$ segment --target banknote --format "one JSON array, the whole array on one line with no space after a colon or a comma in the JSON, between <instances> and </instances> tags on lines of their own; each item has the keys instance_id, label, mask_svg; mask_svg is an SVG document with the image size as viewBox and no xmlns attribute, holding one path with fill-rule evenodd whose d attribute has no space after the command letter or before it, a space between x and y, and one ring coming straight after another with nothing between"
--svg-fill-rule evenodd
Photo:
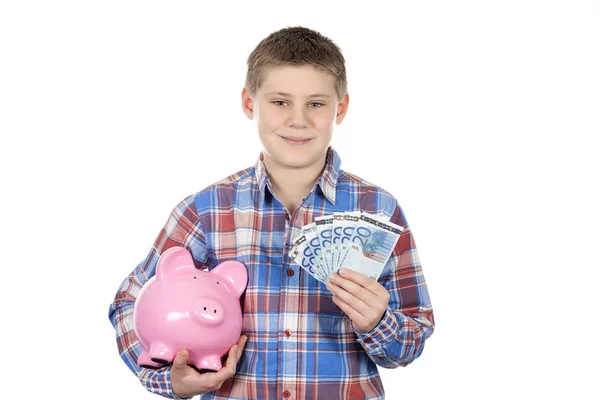
<instances>
[{"instance_id":1,"label":"banknote","mask_svg":"<svg viewBox=\"0 0 600 400\"><path fill-rule=\"evenodd\" d=\"M404 228L390 222L384 222L377 218L363 214L356 226L351 242L354 245L349 247L344 259L341 262L341 266L358 271L374 279L378 278L383 270Z\"/></svg>"},{"instance_id":2,"label":"banknote","mask_svg":"<svg viewBox=\"0 0 600 400\"><path fill-rule=\"evenodd\" d=\"M336 273L341 267L341 262L344 260L350 246L354 231L357 225L361 215L361 211L354 211L350 212L346 212L343 221L339 239L340 243L340 247L338 250L338 254L336 257L336 264L334 270Z\"/></svg>"},{"instance_id":3,"label":"banknote","mask_svg":"<svg viewBox=\"0 0 600 400\"><path fill-rule=\"evenodd\" d=\"M302 229L302 233L306 236L306 240L311 251L315 257L315 261L313 267L317 274L325 278L328 276L326 270L324 261L322 248L321 248L317 230L316 222L306 225Z\"/></svg>"},{"instance_id":4,"label":"banknote","mask_svg":"<svg viewBox=\"0 0 600 400\"><path fill-rule=\"evenodd\" d=\"M347 211L345 212L336 212L330 215L316 217L315 221L302 227L302 233L297 237L293 239L289 255L300 266L319 281L326 283L330 274L337 272L343 267L354 270L374 279L378 279L386 264L390 258L404 228L389 221L389 217L382 214L376 215L358 211Z\"/></svg>"},{"instance_id":5,"label":"banknote","mask_svg":"<svg viewBox=\"0 0 600 400\"><path fill-rule=\"evenodd\" d=\"M341 245L341 238L343 227L344 218L345 216L343 212L335 212L333 215L332 230L331 249L332 261L332 265L335 270L338 264L338 256L340 251Z\"/></svg>"},{"instance_id":6,"label":"banknote","mask_svg":"<svg viewBox=\"0 0 600 400\"><path fill-rule=\"evenodd\" d=\"M320 281L326 283L326 277L322 274L320 269L316 265L316 258L310 247L305 235L302 234L292 241L292 247L289 252L289 257L295 261L299 265L310 274Z\"/></svg>"},{"instance_id":7,"label":"banknote","mask_svg":"<svg viewBox=\"0 0 600 400\"><path fill-rule=\"evenodd\" d=\"M331 248L332 238L332 229L333 215L326 215L328 216L315 217L315 224L317 228L317 234L319 239L319 243L321 248L322 259L322 263L328 275L333 271L332 260Z\"/></svg>"}]
</instances>

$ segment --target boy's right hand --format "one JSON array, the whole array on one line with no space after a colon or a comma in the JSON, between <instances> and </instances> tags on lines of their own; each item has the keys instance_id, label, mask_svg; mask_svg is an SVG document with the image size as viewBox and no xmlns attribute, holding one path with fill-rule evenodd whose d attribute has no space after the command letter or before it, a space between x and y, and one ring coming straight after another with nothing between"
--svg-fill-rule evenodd
<instances>
[{"instance_id":1,"label":"boy's right hand","mask_svg":"<svg viewBox=\"0 0 600 400\"><path fill-rule=\"evenodd\" d=\"M236 369L237 363L240 358L248 336L242 335L236 344L231 347L225 364L222 369L216 372L199 373L193 368L187 364L189 354L187 350L183 349L179 351L175 359L171 368L171 384L173 392L178 396L182 398L190 398L197 395L213 391L218 390L226 380L234 376Z\"/></svg>"}]
</instances>

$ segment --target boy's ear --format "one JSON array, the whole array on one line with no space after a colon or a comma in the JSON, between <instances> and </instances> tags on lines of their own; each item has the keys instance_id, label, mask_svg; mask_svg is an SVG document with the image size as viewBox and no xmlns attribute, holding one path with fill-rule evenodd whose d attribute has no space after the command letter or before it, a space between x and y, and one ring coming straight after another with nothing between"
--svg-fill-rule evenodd
<instances>
[{"instance_id":1,"label":"boy's ear","mask_svg":"<svg viewBox=\"0 0 600 400\"><path fill-rule=\"evenodd\" d=\"M247 117L251 120L253 119L253 112L254 106L253 101L248 92L246 88L243 88L241 95L242 99L242 107L243 111Z\"/></svg>"},{"instance_id":2,"label":"boy's ear","mask_svg":"<svg viewBox=\"0 0 600 400\"><path fill-rule=\"evenodd\" d=\"M344 97L340 103L338 103L336 113L336 124L341 124L347 112L349 103L349 95L347 92Z\"/></svg>"}]
</instances>

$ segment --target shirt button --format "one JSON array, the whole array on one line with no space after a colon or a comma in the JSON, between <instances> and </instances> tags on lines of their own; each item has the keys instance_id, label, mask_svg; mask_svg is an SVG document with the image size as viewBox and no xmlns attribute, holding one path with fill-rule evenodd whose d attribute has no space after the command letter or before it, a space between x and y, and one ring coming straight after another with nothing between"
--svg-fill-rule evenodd
<instances>
[{"instance_id":1,"label":"shirt button","mask_svg":"<svg viewBox=\"0 0 600 400\"><path fill-rule=\"evenodd\" d=\"M373 340L371 338L367 338L362 341L365 343L369 343Z\"/></svg>"},{"instance_id":2,"label":"shirt button","mask_svg":"<svg viewBox=\"0 0 600 400\"><path fill-rule=\"evenodd\" d=\"M289 398L291 394L288 390L285 390L282 394L284 398Z\"/></svg>"},{"instance_id":3,"label":"shirt button","mask_svg":"<svg viewBox=\"0 0 600 400\"><path fill-rule=\"evenodd\" d=\"M288 269L287 271L287 275L290 277L292 277L294 275L294 271L292 269Z\"/></svg>"},{"instance_id":4,"label":"shirt button","mask_svg":"<svg viewBox=\"0 0 600 400\"><path fill-rule=\"evenodd\" d=\"M287 337L291 336L291 331L288 329L284 331L285 336Z\"/></svg>"}]
</instances>

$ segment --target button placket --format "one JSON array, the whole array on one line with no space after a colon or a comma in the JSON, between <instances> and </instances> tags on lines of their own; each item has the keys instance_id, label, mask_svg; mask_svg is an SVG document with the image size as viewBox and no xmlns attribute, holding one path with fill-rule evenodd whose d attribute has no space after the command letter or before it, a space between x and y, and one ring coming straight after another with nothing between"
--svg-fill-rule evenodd
<instances>
[{"instance_id":1,"label":"button placket","mask_svg":"<svg viewBox=\"0 0 600 400\"><path fill-rule=\"evenodd\" d=\"M285 238L282 270L283 278L281 292L281 301L284 303L282 319L280 340L282 367L280 371L284 376L292 376L297 375L297 344L298 336L295 334L298 327L298 319L299 303L295 289L298 283L296 271L297 264L288 255L294 235L298 233L291 222L297 220L296 211L290 216L287 212L284 214L285 232ZM294 387L295 383L295 379L283 379L280 392L283 399L293 398L290 389Z\"/></svg>"}]
</instances>

